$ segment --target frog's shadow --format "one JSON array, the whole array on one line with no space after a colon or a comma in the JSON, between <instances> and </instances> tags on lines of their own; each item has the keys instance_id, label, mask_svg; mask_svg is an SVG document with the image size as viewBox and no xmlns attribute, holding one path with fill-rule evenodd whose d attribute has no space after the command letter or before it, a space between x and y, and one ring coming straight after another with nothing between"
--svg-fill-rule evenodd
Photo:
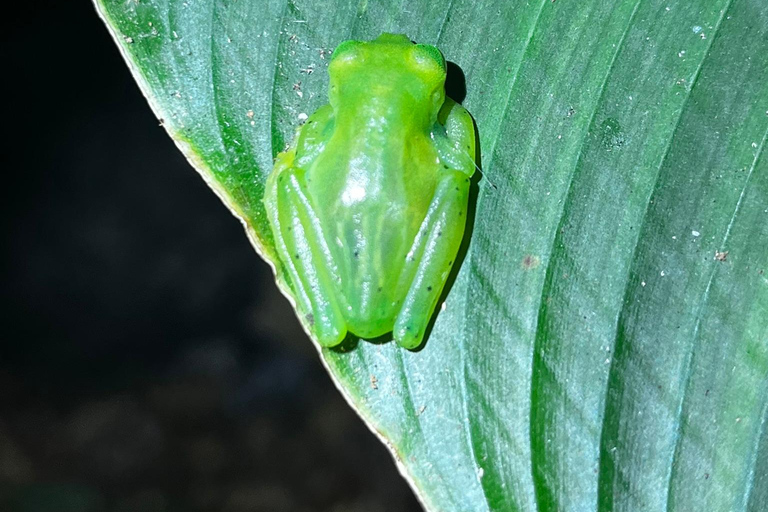
<instances>
[{"instance_id":1,"label":"frog's shadow","mask_svg":"<svg viewBox=\"0 0 768 512\"><path fill-rule=\"evenodd\" d=\"M441 308L452 288L468 252L471 236L474 226L479 184L482 177L481 169L479 167L470 180L469 197L465 230L459 250L436 307L426 328L422 343L410 351L417 352L423 350L431 335L433 327ZM465 75L459 66L453 62L447 61L446 96L460 104L464 101L466 94L466 86ZM349 333L342 343L330 349L335 352L344 353L355 349L362 338ZM394 341L391 332L375 338L363 339L367 342L378 345ZM475 119L472 117L473 124L475 129L475 146L476 150L475 159L480 167L481 153L478 129Z\"/></svg>"},{"instance_id":2,"label":"frog's shadow","mask_svg":"<svg viewBox=\"0 0 768 512\"><path fill-rule=\"evenodd\" d=\"M456 64L448 60L447 65L447 74L445 84L446 95L461 105L466 96L466 83L465 76L462 69Z\"/></svg>"}]
</instances>

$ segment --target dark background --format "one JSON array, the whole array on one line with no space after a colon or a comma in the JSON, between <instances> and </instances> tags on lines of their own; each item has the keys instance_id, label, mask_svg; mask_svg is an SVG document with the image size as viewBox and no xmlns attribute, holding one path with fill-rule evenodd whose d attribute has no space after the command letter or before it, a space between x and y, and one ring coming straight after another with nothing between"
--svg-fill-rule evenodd
<instances>
[{"instance_id":1,"label":"dark background","mask_svg":"<svg viewBox=\"0 0 768 512\"><path fill-rule=\"evenodd\" d=\"M284 298L278 293L268 266L252 250L241 227L178 152L152 114L89 1L25 2L24 12L8 18L2 37L5 96L2 203L2 330L0 334L0 511L227 511L420 511L389 455L340 397Z\"/></svg>"}]
</instances>

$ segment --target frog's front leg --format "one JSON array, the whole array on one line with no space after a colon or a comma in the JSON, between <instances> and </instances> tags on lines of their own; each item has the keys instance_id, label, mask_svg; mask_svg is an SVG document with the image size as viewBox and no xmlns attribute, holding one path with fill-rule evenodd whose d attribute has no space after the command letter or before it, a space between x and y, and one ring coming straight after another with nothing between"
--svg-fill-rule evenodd
<instances>
[{"instance_id":1,"label":"frog's front leg","mask_svg":"<svg viewBox=\"0 0 768 512\"><path fill-rule=\"evenodd\" d=\"M411 349L418 347L421 343L432 314L454 263L463 237L466 222L470 181L469 175L465 172L450 170L444 172L439 182L428 211L409 253L403 275L410 280L409 288L394 325L393 336L400 346Z\"/></svg>"},{"instance_id":2,"label":"frog's front leg","mask_svg":"<svg viewBox=\"0 0 768 512\"><path fill-rule=\"evenodd\" d=\"M320 344L327 347L334 346L343 340L347 332L346 323L340 311L337 300L338 273L320 227L320 222L307 195L303 170L286 166L268 183L267 213L274 228L276 247L291 279L298 304Z\"/></svg>"}]
</instances>

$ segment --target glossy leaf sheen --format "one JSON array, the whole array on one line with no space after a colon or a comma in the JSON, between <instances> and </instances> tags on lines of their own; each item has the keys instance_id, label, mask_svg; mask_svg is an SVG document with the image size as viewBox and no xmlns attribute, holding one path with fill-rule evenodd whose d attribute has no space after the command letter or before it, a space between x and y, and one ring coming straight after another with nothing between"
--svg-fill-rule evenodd
<instances>
[{"instance_id":1,"label":"glossy leaf sheen","mask_svg":"<svg viewBox=\"0 0 768 512\"><path fill-rule=\"evenodd\" d=\"M261 199L272 159L291 137L300 117L326 102L328 53L343 39L372 39L384 31L406 33L414 41L436 45L466 74L466 106L477 120L485 179L480 184L469 248L424 350L412 353L394 345L362 342L347 352L324 350L320 353L335 381L360 414L387 441L428 510L439 511L575 510L580 511L760 511L768 509L768 163L765 148L768 131L768 5L763 0L491 2L415 1L398 6L386 1L96 0L158 117L211 185L245 223L256 246L274 264L274 252Z\"/></svg>"}]
</instances>

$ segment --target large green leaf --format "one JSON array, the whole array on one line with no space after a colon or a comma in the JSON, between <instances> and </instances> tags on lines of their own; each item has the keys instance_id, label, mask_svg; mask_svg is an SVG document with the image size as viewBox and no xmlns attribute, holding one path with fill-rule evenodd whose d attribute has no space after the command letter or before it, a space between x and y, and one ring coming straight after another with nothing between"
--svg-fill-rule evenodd
<instances>
[{"instance_id":1,"label":"large green leaf","mask_svg":"<svg viewBox=\"0 0 768 512\"><path fill-rule=\"evenodd\" d=\"M334 46L344 39L371 39L383 31L406 33L416 41L438 45L466 76L466 107L474 114L480 134L483 173L467 253L423 351L407 352L390 343L361 342L347 351L321 350L321 357L340 390L390 449L425 506L434 511L594 510L605 511L768 511L768 161L763 150L768 132L768 4L765 0L495 1L412 0L401 4L382 0L96 0L98 7L155 112L198 171L244 223L258 251L276 266L280 285L285 288L261 202L266 174L303 117L325 102L327 57Z\"/></svg>"}]
</instances>

